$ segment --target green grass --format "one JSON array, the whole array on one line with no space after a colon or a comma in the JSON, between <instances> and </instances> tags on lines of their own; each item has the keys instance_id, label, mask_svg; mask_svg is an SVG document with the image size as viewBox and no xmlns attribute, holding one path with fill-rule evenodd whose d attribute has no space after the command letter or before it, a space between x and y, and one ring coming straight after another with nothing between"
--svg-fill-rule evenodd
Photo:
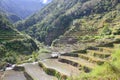
<instances>
[{"instance_id":1,"label":"green grass","mask_svg":"<svg viewBox=\"0 0 120 80\"><path fill-rule=\"evenodd\" d=\"M50 53L50 51L49 50L45 48L41 48L39 51L39 53Z\"/></svg>"},{"instance_id":2,"label":"green grass","mask_svg":"<svg viewBox=\"0 0 120 80\"><path fill-rule=\"evenodd\" d=\"M119 80L120 78L120 50L118 49L119 50L115 50L112 55L110 61L106 62L101 66L97 66L92 72L86 74L86 73L81 74L80 76L73 80ZM72 79L67 79L70 80Z\"/></svg>"},{"instance_id":3,"label":"green grass","mask_svg":"<svg viewBox=\"0 0 120 80\"><path fill-rule=\"evenodd\" d=\"M43 63L39 62L39 66L43 68L43 69L48 75L52 75L56 77L57 77L58 80L63 80L67 78L66 76L53 69L49 68L46 68Z\"/></svg>"}]
</instances>

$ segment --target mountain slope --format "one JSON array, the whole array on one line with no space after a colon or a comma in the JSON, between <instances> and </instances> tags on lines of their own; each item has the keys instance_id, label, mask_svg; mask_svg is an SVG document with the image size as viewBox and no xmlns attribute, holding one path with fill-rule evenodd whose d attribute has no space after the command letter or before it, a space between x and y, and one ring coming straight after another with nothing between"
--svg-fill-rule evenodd
<instances>
[{"instance_id":1,"label":"mountain slope","mask_svg":"<svg viewBox=\"0 0 120 80\"><path fill-rule=\"evenodd\" d=\"M30 17L24 21L20 22L16 25L18 30L23 31L27 33L33 37L46 44L50 45L54 39L58 38L59 36L64 34L70 27L70 24L72 24L73 20L78 19L80 19L84 17L82 16L86 16L86 17L92 14L104 14L104 13L112 10L112 8L114 8L119 1L119 0L87 0L63 0L57 1L59 0L53 0L53 2L48 5L39 12Z\"/></svg>"},{"instance_id":2,"label":"mountain slope","mask_svg":"<svg viewBox=\"0 0 120 80\"><path fill-rule=\"evenodd\" d=\"M32 40L29 36L25 35L22 34L15 29L14 30L12 24L9 23L7 19L6 19L4 15L0 14L0 61L1 59L0 65L0 69L2 65L4 62L16 63L18 59L19 60L20 59L20 61L17 62L20 62L21 60L22 59L26 58L24 57L30 54L34 51L35 51L39 49L34 41L35 40ZM21 59L20 57L21 55Z\"/></svg>"},{"instance_id":3,"label":"mountain slope","mask_svg":"<svg viewBox=\"0 0 120 80\"><path fill-rule=\"evenodd\" d=\"M18 1L10 0L1 0L0 3L0 8L8 13L16 15L22 19L23 19L31 15L38 10L40 10L43 6L47 4L48 3L44 4L42 0L37 1L39 0L16 0ZM49 2L52 0L47 1Z\"/></svg>"}]
</instances>

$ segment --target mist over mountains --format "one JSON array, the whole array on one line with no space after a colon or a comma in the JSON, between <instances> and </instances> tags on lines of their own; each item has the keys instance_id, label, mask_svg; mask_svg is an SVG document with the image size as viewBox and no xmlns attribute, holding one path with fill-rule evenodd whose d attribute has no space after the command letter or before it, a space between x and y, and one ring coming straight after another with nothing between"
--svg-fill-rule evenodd
<instances>
[{"instance_id":1,"label":"mist over mountains","mask_svg":"<svg viewBox=\"0 0 120 80\"><path fill-rule=\"evenodd\" d=\"M13 14L21 18L22 19L23 19L31 15L42 8L50 2L52 0L46 0L48 1L44 0L16 0L18 1L10 0L1 0L0 3L0 10L2 10L10 14Z\"/></svg>"}]
</instances>

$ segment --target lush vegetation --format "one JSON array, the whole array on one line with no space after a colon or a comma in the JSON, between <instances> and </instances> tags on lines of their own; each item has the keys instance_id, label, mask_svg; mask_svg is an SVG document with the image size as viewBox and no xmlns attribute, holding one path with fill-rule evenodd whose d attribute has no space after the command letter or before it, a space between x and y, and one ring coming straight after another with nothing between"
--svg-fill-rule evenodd
<instances>
[{"instance_id":1,"label":"lush vegetation","mask_svg":"<svg viewBox=\"0 0 120 80\"><path fill-rule=\"evenodd\" d=\"M17 23L16 26L18 30L23 31L27 33L31 36L44 43L50 45L54 39L58 38L59 36L64 34L69 29L71 24L72 24L73 20L78 19L82 19L85 15L86 17L94 13L95 14L101 14L101 18L103 14L104 15L105 12L108 12L112 10L116 6L119 1L117 0L85 0L63 0L57 1L59 0L55 0L47 6L43 8L40 12L37 13L25 20Z\"/></svg>"},{"instance_id":2,"label":"lush vegetation","mask_svg":"<svg viewBox=\"0 0 120 80\"><path fill-rule=\"evenodd\" d=\"M119 27L120 25L118 20L120 19L119 15L120 13L119 8L120 10L120 5L119 3L110 11L109 11L101 13L95 13L91 14L88 16L83 16L83 17L78 19L74 19L72 23L71 23L69 27L70 27L69 30L68 30L64 33L65 34L61 36L57 39L53 41L52 45L55 46L66 47L68 47L64 45L66 44L67 45L71 45L71 47L74 43L74 45L81 44L81 43L86 44L92 42L94 44L100 44L96 42L100 41L98 40L103 40L108 39L112 41L113 38L115 38L115 35L119 35L120 34L119 29ZM80 48L84 46L83 45L81 46L80 47Z\"/></svg>"},{"instance_id":3,"label":"lush vegetation","mask_svg":"<svg viewBox=\"0 0 120 80\"><path fill-rule=\"evenodd\" d=\"M31 53L32 55L33 51L35 51L39 49L34 40L29 37L26 35L24 35L19 32L15 29L14 29L12 24L6 19L4 15L0 14L0 62L1 60L0 64L0 68L5 64L7 63L5 62L13 63L11 64L15 63L19 63L24 60L28 59Z\"/></svg>"},{"instance_id":4,"label":"lush vegetation","mask_svg":"<svg viewBox=\"0 0 120 80\"><path fill-rule=\"evenodd\" d=\"M85 74L84 73L74 80L119 80L120 74L120 66L119 68L120 64L119 65L120 61L120 58L119 60L120 54L120 50L118 49L114 51L111 57L111 60L105 63L101 66L96 67L92 72ZM70 80L72 79L67 79Z\"/></svg>"}]
</instances>

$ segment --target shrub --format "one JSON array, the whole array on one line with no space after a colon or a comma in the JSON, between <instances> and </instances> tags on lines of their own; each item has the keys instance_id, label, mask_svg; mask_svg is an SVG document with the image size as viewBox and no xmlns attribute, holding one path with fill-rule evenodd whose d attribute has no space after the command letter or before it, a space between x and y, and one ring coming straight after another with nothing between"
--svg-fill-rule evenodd
<instances>
[{"instance_id":1,"label":"shrub","mask_svg":"<svg viewBox=\"0 0 120 80\"><path fill-rule=\"evenodd\" d=\"M105 26L102 31L101 34L102 35L110 35L112 31L110 30L108 26Z\"/></svg>"},{"instance_id":2,"label":"shrub","mask_svg":"<svg viewBox=\"0 0 120 80\"><path fill-rule=\"evenodd\" d=\"M8 52L7 52L5 57L5 61L11 63L16 63L17 61L17 53L16 53L12 51Z\"/></svg>"}]
</instances>

